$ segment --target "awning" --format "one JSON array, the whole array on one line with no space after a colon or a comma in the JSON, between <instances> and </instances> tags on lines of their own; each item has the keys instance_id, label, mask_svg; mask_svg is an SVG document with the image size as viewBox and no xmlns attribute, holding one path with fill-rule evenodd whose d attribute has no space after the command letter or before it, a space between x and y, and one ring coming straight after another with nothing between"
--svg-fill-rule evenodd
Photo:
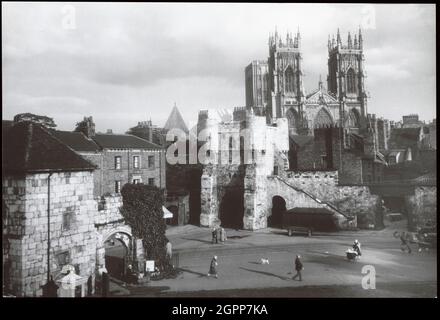
<instances>
[{"instance_id":1,"label":"awning","mask_svg":"<svg viewBox=\"0 0 440 320\"><path fill-rule=\"evenodd\" d=\"M169 218L173 218L173 213L168 210L168 209L163 206L162 205L162 209L164 214L163 218L165 219Z\"/></svg>"}]
</instances>

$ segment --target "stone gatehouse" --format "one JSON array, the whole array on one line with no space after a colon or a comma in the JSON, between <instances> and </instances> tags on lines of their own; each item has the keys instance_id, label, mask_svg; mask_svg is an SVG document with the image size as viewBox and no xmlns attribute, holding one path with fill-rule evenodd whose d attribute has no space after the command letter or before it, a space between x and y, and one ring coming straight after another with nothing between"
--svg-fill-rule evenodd
<instances>
[{"instance_id":1,"label":"stone gatehouse","mask_svg":"<svg viewBox=\"0 0 440 320\"><path fill-rule=\"evenodd\" d=\"M235 108L232 119L228 122L218 118L213 111L202 111L199 116L199 131L205 130L207 135L207 150L215 154L213 158L220 160L204 165L201 181L201 206L200 225L208 226L222 225L228 227L255 230L267 227L269 220L277 206L276 202L281 203L286 211L295 207L326 208L335 213L341 228L364 227L373 227L375 223L375 215L380 209L381 197L370 193L369 187L365 185L343 185L339 183L338 171L289 171L289 163L287 153L289 148L287 120L279 118L274 125L267 125L265 117L255 115L249 108ZM234 150L229 142L232 133L237 128L246 128L240 132L249 143ZM232 163L230 155L235 152L251 154L250 163ZM227 158L226 162L221 160Z\"/></svg>"}]
</instances>

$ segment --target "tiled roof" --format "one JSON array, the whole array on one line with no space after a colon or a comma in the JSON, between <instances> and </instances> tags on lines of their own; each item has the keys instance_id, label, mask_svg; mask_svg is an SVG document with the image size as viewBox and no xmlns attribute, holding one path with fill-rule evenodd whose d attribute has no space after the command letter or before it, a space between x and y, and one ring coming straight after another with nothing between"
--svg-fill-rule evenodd
<instances>
[{"instance_id":1,"label":"tiled roof","mask_svg":"<svg viewBox=\"0 0 440 320\"><path fill-rule=\"evenodd\" d=\"M83 151L84 152L94 152L99 151L99 147L93 140L89 139L81 132L59 131L54 131L53 133L55 137L56 137L71 148L79 152Z\"/></svg>"},{"instance_id":2,"label":"tiled roof","mask_svg":"<svg viewBox=\"0 0 440 320\"><path fill-rule=\"evenodd\" d=\"M161 149L161 146L155 144L146 140L133 135L125 134L96 134L92 138L96 144L97 144L102 148L106 148L125 149L129 148L144 149L150 149L152 150L157 149Z\"/></svg>"},{"instance_id":3,"label":"tiled roof","mask_svg":"<svg viewBox=\"0 0 440 320\"><path fill-rule=\"evenodd\" d=\"M313 136L301 135L290 135L290 139L296 144L300 147L301 147L312 141L313 141Z\"/></svg>"},{"instance_id":4,"label":"tiled roof","mask_svg":"<svg viewBox=\"0 0 440 320\"><path fill-rule=\"evenodd\" d=\"M51 132L37 124L25 121L16 124L4 132L2 139L2 167L4 172L11 173L43 172L58 171L87 171L95 169L94 165L80 156L54 136Z\"/></svg>"}]
</instances>

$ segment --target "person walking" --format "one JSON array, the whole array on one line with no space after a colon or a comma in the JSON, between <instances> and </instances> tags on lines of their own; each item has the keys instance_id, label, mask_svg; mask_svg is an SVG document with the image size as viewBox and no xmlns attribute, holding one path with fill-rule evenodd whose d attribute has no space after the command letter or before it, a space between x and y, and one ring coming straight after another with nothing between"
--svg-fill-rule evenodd
<instances>
[{"instance_id":1,"label":"person walking","mask_svg":"<svg viewBox=\"0 0 440 320\"><path fill-rule=\"evenodd\" d=\"M217 230L215 226L212 230L212 241L213 245L215 243L217 244L218 243Z\"/></svg>"},{"instance_id":2,"label":"person walking","mask_svg":"<svg viewBox=\"0 0 440 320\"><path fill-rule=\"evenodd\" d=\"M410 255L412 251L411 248L408 243L408 242L405 231L400 234L401 245L401 249L404 253L406 249L407 250Z\"/></svg>"},{"instance_id":3,"label":"person walking","mask_svg":"<svg viewBox=\"0 0 440 320\"><path fill-rule=\"evenodd\" d=\"M302 263L301 260L301 256L299 255L297 255L295 261L294 261L296 273L296 275L291 279L294 280L298 277L300 282L301 280L302 282L302 276L301 272L304 268Z\"/></svg>"},{"instance_id":4,"label":"person walking","mask_svg":"<svg viewBox=\"0 0 440 320\"><path fill-rule=\"evenodd\" d=\"M217 256L214 256L211 261L210 268L207 276L209 277L211 276L215 276L213 277L218 278L217 268L218 264L217 260Z\"/></svg>"},{"instance_id":5,"label":"person walking","mask_svg":"<svg viewBox=\"0 0 440 320\"><path fill-rule=\"evenodd\" d=\"M223 244L226 240L226 233L223 227L220 227L220 240Z\"/></svg>"},{"instance_id":6,"label":"person walking","mask_svg":"<svg viewBox=\"0 0 440 320\"><path fill-rule=\"evenodd\" d=\"M172 245L170 241L168 240L170 239L165 239L167 240L166 247L166 256L169 261L171 261L172 257Z\"/></svg>"}]
</instances>

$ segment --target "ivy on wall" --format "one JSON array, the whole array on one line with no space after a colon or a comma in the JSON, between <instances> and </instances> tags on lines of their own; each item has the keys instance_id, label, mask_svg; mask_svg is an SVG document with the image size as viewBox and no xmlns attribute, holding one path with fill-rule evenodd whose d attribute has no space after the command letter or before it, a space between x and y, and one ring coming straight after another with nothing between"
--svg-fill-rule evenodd
<instances>
[{"instance_id":1,"label":"ivy on wall","mask_svg":"<svg viewBox=\"0 0 440 320\"><path fill-rule=\"evenodd\" d=\"M165 246L167 241L165 236L166 226L163 214L162 207L164 203L164 191L154 186L142 184L125 184L121 190L123 205L120 210L126 222L132 229L133 235L142 240L143 246L145 251L145 255L148 260L155 260L155 265L161 270L166 271L172 269L169 262L166 258Z\"/></svg>"}]
</instances>

